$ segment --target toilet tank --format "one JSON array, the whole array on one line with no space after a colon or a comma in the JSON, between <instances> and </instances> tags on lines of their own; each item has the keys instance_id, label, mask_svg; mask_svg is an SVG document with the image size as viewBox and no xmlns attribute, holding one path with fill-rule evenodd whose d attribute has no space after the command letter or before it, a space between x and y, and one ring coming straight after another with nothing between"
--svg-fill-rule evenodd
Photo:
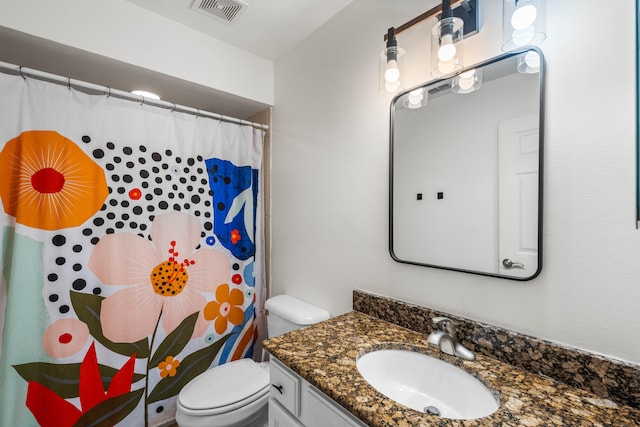
<instances>
[{"instance_id":1,"label":"toilet tank","mask_svg":"<svg viewBox=\"0 0 640 427\"><path fill-rule=\"evenodd\" d=\"M306 302L288 295L280 295L269 298L265 303L265 307L268 312L267 321L267 329L269 337L277 336L296 329L299 329L318 322L329 319L330 315L328 311Z\"/></svg>"}]
</instances>

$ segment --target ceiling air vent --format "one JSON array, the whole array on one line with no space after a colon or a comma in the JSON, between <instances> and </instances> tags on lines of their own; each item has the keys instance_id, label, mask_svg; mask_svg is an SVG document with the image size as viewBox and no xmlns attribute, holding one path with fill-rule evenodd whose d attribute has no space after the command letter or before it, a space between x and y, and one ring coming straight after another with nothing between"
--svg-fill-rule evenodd
<instances>
[{"instance_id":1,"label":"ceiling air vent","mask_svg":"<svg viewBox=\"0 0 640 427\"><path fill-rule=\"evenodd\" d=\"M195 10L215 17L229 23L233 22L248 5L248 4L238 0L194 0L192 3L191 8Z\"/></svg>"}]
</instances>

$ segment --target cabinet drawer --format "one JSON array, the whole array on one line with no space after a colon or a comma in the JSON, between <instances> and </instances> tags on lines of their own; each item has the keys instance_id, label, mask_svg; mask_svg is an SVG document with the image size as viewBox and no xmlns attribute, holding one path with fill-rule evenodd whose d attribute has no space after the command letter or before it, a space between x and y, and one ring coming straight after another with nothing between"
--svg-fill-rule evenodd
<instances>
[{"instance_id":1,"label":"cabinet drawer","mask_svg":"<svg viewBox=\"0 0 640 427\"><path fill-rule=\"evenodd\" d=\"M278 402L287 410L296 417L300 415L299 411L300 387L300 377L290 371L274 358L272 358L270 364L270 378L271 382L270 391L270 396Z\"/></svg>"},{"instance_id":2,"label":"cabinet drawer","mask_svg":"<svg viewBox=\"0 0 640 427\"><path fill-rule=\"evenodd\" d=\"M269 418L268 427L304 427L285 410L273 399L269 399L269 408L268 412L269 414Z\"/></svg>"}]
</instances>

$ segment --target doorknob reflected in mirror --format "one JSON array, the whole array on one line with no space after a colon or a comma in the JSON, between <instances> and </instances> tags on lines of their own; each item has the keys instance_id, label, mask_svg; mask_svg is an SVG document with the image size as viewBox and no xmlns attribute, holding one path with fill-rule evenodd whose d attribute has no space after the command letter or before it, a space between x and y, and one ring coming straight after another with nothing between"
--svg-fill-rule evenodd
<instances>
[{"instance_id":1,"label":"doorknob reflected in mirror","mask_svg":"<svg viewBox=\"0 0 640 427\"><path fill-rule=\"evenodd\" d=\"M520 268L524 269L525 268L524 264L517 262L515 262L507 258L506 258L502 260L502 262L503 266L508 269L515 268Z\"/></svg>"}]
</instances>

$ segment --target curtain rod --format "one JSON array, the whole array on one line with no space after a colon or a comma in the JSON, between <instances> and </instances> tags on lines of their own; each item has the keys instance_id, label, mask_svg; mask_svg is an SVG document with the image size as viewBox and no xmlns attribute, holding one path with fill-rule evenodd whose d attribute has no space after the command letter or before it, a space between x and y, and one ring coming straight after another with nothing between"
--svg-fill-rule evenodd
<instances>
[{"instance_id":1,"label":"curtain rod","mask_svg":"<svg viewBox=\"0 0 640 427\"><path fill-rule=\"evenodd\" d=\"M270 126L263 124L249 121L202 110L177 104L162 100L156 100L133 94L129 92L70 78L57 75L0 61L0 71L4 72L9 71L24 78L34 78L66 86L70 88L79 88L102 93L107 96L112 96L123 99L140 102L141 104L145 104L180 112L186 113L200 117L206 117L218 120L242 125L246 125L263 130L268 130Z\"/></svg>"}]
</instances>

